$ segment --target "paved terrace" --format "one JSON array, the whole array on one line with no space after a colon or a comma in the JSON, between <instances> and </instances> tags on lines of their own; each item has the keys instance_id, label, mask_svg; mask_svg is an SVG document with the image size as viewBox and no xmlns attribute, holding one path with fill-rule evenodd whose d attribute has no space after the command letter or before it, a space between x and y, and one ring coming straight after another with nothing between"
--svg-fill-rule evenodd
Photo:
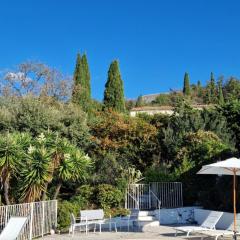
<instances>
[{"instance_id":1,"label":"paved terrace","mask_svg":"<svg viewBox=\"0 0 240 240\"><path fill-rule=\"evenodd\" d=\"M186 235L179 234L179 236L175 237L173 227L167 226L162 226L158 227L148 227L144 229L140 232L107 232L103 231L102 233L97 232L95 233L91 232L87 235L83 232L79 233L77 230L73 238L72 236L67 234L47 236L42 239L46 240L75 240L79 239L84 240L118 240L122 239L131 240L143 240L147 239L147 240L151 239L174 240L180 240L187 239ZM192 239L196 239L200 240L199 236L195 236L190 238Z\"/></svg>"}]
</instances>

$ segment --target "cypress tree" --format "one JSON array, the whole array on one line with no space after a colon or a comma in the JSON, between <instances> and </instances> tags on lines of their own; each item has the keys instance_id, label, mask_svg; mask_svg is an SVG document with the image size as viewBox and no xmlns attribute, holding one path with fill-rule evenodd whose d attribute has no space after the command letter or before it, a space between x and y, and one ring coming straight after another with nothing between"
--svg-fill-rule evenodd
<instances>
[{"instance_id":1,"label":"cypress tree","mask_svg":"<svg viewBox=\"0 0 240 240\"><path fill-rule=\"evenodd\" d=\"M202 88L200 80L198 80L197 85L197 96L200 97L202 96Z\"/></svg>"},{"instance_id":2,"label":"cypress tree","mask_svg":"<svg viewBox=\"0 0 240 240\"><path fill-rule=\"evenodd\" d=\"M88 107L91 101L91 93L90 78L90 74L89 67L86 54L83 54L81 61L82 63L83 72L83 76L85 87L85 96L86 102L88 105Z\"/></svg>"},{"instance_id":3,"label":"cypress tree","mask_svg":"<svg viewBox=\"0 0 240 240\"><path fill-rule=\"evenodd\" d=\"M208 103L215 103L217 102L217 98L216 89L214 76L213 72L211 72L210 79L210 81L207 86L207 97Z\"/></svg>"},{"instance_id":4,"label":"cypress tree","mask_svg":"<svg viewBox=\"0 0 240 240\"><path fill-rule=\"evenodd\" d=\"M104 98L104 106L107 108L112 109L119 112L125 112L125 103L123 86L123 82L121 78L118 61L114 60L110 65L108 73L108 77L107 81L105 85Z\"/></svg>"},{"instance_id":5,"label":"cypress tree","mask_svg":"<svg viewBox=\"0 0 240 240\"><path fill-rule=\"evenodd\" d=\"M84 54L81 59L81 57L78 53L76 63L73 80L74 81L73 85L72 98L72 102L81 106L84 111L88 111L91 104L91 96L90 79L90 75L86 54Z\"/></svg>"},{"instance_id":6,"label":"cypress tree","mask_svg":"<svg viewBox=\"0 0 240 240\"><path fill-rule=\"evenodd\" d=\"M213 101L215 97L215 81L213 72L211 72L210 83L210 94Z\"/></svg>"},{"instance_id":7,"label":"cypress tree","mask_svg":"<svg viewBox=\"0 0 240 240\"><path fill-rule=\"evenodd\" d=\"M142 95L139 95L136 102L135 106L138 107L140 107L144 105L144 103Z\"/></svg>"},{"instance_id":8,"label":"cypress tree","mask_svg":"<svg viewBox=\"0 0 240 240\"><path fill-rule=\"evenodd\" d=\"M219 104L223 104L224 103L224 99L222 85L222 80L221 78L218 82L218 100Z\"/></svg>"},{"instance_id":9,"label":"cypress tree","mask_svg":"<svg viewBox=\"0 0 240 240\"><path fill-rule=\"evenodd\" d=\"M190 94L190 85L189 74L186 72L184 76L184 82L183 91L184 95L189 96Z\"/></svg>"}]
</instances>

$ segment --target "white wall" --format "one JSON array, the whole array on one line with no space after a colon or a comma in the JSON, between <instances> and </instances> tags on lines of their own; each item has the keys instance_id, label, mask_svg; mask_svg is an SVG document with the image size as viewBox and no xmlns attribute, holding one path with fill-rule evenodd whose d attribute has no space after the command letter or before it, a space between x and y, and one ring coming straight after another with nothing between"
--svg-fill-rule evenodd
<instances>
[{"instance_id":1,"label":"white wall","mask_svg":"<svg viewBox=\"0 0 240 240\"><path fill-rule=\"evenodd\" d=\"M160 220L161 224L183 224L190 223L190 218L192 218L194 217L194 209L197 207L180 207L182 208L165 209L161 209L160 214ZM156 215L158 214L158 210L155 210Z\"/></svg>"},{"instance_id":2,"label":"white wall","mask_svg":"<svg viewBox=\"0 0 240 240\"><path fill-rule=\"evenodd\" d=\"M209 214L211 210L208 210L202 209L198 207L181 207L183 208L165 209L161 209L160 216L160 220L161 224L171 225L172 224L188 224L190 220L194 220L199 224L201 224L206 218ZM229 227L232 224L233 220L233 214L231 213L224 212L224 213L220 219L216 226L216 228L221 229L225 229ZM159 210L155 210L155 214L157 215ZM238 214L237 218L240 219L240 214Z\"/></svg>"}]
</instances>

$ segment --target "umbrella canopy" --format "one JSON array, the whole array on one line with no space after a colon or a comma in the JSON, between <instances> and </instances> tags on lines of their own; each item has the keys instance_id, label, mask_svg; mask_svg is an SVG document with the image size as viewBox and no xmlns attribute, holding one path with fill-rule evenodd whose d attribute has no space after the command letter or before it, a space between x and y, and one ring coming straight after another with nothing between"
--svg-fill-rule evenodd
<instances>
[{"instance_id":1,"label":"umbrella canopy","mask_svg":"<svg viewBox=\"0 0 240 240\"><path fill-rule=\"evenodd\" d=\"M231 158L226 160L217 162L212 164L206 165L205 164L197 174L208 174L227 175L233 175L233 201L234 221L234 237L236 240L236 176L239 175L240 175L240 159L235 158Z\"/></svg>"},{"instance_id":2,"label":"umbrella canopy","mask_svg":"<svg viewBox=\"0 0 240 240\"><path fill-rule=\"evenodd\" d=\"M229 158L229 159L222 161L217 162L212 164L206 165L204 165L200 171L196 174L210 174L227 175L234 175L234 171L236 175L240 175L240 159L236 158Z\"/></svg>"}]
</instances>

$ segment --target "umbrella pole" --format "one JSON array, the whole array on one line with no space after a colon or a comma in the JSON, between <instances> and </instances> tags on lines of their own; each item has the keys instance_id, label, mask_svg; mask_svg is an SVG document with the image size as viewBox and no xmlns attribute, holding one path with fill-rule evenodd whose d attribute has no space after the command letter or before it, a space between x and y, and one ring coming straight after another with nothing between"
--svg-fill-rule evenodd
<instances>
[{"instance_id":1,"label":"umbrella pole","mask_svg":"<svg viewBox=\"0 0 240 240\"><path fill-rule=\"evenodd\" d=\"M236 171L234 168L233 173L234 173L233 178L233 203L234 207L233 205L234 211L234 234L233 239L236 240L237 240L236 229Z\"/></svg>"}]
</instances>

